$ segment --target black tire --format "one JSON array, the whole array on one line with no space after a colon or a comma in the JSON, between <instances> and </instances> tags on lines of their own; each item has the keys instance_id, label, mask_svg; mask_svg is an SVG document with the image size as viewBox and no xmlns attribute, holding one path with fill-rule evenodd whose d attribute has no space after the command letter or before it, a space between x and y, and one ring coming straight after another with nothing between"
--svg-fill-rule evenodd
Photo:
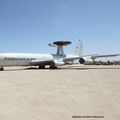
<instances>
[{"instance_id":1,"label":"black tire","mask_svg":"<svg viewBox=\"0 0 120 120\"><path fill-rule=\"evenodd\" d=\"M2 67L1 66L0 71L4 71L4 68Z\"/></svg>"},{"instance_id":2,"label":"black tire","mask_svg":"<svg viewBox=\"0 0 120 120\"><path fill-rule=\"evenodd\" d=\"M39 66L39 69L45 69L45 67L46 66L43 65Z\"/></svg>"},{"instance_id":3,"label":"black tire","mask_svg":"<svg viewBox=\"0 0 120 120\"><path fill-rule=\"evenodd\" d=\"M50 69L57 69L57 66L50 66Z\"/></svg>"}]
</instances>

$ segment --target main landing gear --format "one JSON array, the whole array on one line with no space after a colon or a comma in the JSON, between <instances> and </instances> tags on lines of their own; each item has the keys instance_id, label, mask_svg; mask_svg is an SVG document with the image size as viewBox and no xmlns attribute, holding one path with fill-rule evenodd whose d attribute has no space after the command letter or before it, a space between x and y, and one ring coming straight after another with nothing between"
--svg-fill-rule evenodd
<instances>
[{"instance_id":1,"label":"main landing gear","mask_svg":"<svg viewBox=\"0 0 120 120\"><path fill-rule=\"evenodd\" d=\"M57 66L50 66L50 69L57 69Z\"/></svg>"},{"instance_id":2,"label":"main landing gear","mask_svg":"<svg viewBox=\"0 0 120 120\"><path fill-rule=\"evenodd\" d=\"M44 65L40 65L39 68L40 69L45 69L45 66Z\"/></svg>"},{"instance_id":3,"label":"main landing gear","mask_svg":"<svg viewBox=\"0 0 120 120\"><path fill-rule=\"evenodd\" d=\"M2 67L0 67L0 71L4 71L4 68Z\"/></svg>"}]
</instances>

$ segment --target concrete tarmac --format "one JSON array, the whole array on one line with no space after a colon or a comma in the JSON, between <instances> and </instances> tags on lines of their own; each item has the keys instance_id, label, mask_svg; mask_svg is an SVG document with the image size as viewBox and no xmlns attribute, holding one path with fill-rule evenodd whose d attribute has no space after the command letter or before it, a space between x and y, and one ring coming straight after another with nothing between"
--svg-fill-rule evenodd
<instances>
[{"instance_id":1,"label":"concrete tarmac","mask_svg":"<svg viewBox=\"0 0 120 120\"><path fill-rule=\"evenodd\" d=\"M116 120L120 120L120 66L87 66L76 65L72 66L63 67L53 70L47 69L43 70L35 69L26 69L22 67L9 68L5 68L5 71L0 71L0 120L75 120Z\"/></svg>"}]
</instances>

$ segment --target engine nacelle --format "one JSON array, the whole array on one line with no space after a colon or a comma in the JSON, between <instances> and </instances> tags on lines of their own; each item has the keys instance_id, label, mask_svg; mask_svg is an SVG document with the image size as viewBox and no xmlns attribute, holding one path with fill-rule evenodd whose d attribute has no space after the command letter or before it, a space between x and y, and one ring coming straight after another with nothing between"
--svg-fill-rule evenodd
<instances>
[{"instance_id":1,"label":"engine nacelle","mask_svg":"<svg viewBox=\"0 0 120 120\"><path fill-rule=\"evenodd\" d=\"M84 64L85 63L85 59L81 58L80 57L79 62L80 64Z\"/></svg>"},{"instance_id":2,"label":"engine nacelle","mask_svg":"<svg viewBox=\"0 0 120 120\"><path fill-rule=\"evenodd\" d=\"M79 60L80 64L89 65L95 64L94 63L94 62L92 58L90 57L83 57L85 58L80 58Z\"/></svg>"}]
</instances>

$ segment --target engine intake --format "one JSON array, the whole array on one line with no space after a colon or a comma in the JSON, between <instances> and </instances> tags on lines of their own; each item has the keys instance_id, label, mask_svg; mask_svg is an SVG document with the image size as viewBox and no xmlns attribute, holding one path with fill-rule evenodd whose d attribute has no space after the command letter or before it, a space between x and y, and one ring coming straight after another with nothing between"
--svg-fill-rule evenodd
<instances>
[{"instance_id":1,"label":"engine intake","mask_svg":"<svg viewBox=\"0 0 120 120\"><path fill-rule=\"evenodd\" d=\"M85 63L85 59L81 58L79 60L80 64L84 64Z\"/></svg>"}]
</instances>

